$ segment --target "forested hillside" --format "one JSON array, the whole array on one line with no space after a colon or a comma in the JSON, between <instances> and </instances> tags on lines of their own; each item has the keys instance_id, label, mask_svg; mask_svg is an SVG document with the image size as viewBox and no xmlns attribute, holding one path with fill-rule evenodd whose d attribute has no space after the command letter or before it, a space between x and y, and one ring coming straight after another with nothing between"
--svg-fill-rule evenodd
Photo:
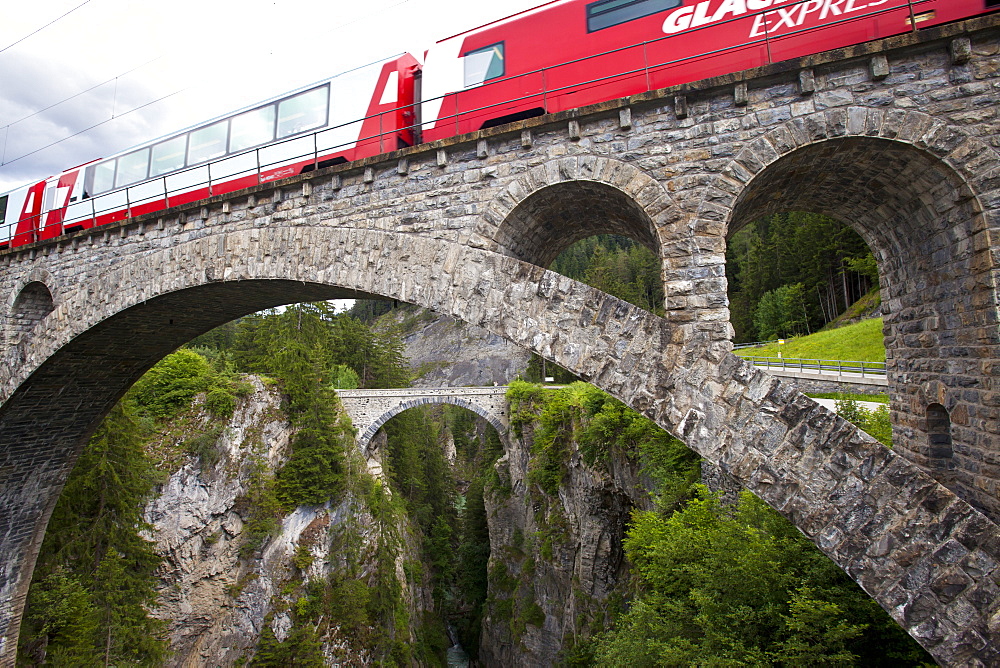
<instances>
[{"instance_id":1,"label":"forested hillside","mask_svg":"<svg viewBox=\"0 0 1000 668\"><path fill-rule=\"evenodd\" d=\"M581 465L610 474L630 461L640 463L650 503L637 498L621 546L631 571L619 591L625 598L617 610L610 595L599 608L611 614L593 619L587 607L557 661L560 665L631 666L920 666L933 661L881 608L787 521L747 492L733 505L727 505L697 482L697 458L679 442L645 419L593 387L580 383L561 389L548 389L521 383L510 388L512 425L523 434L530 434L527 473L538 530L519 549L530 563L558 555L568 537L566 522L574 492L568 484ZM516 583L507 589L522 590Z\"/></svg>"},{"instance_id":2,"label":"forested hillside","mask_svg":"<svg viewBox=\"0 0 1000 668\"><path fill-rule=\"evenodd\" d=\"M259 373L279 383L285 396L285 410L295 432L287 458L277 475L258 480L245 502L242 553L249 559L276 533L281 515L303 504L320 504L342 495L348 484L346 447L352 446L353 437L336 411L335 387L380 387L406 385L409 376L396 339L377 335L352 317L335 315L327 304L301 304L244 318L214 331L155 365L118 404L86 447L59 500L38 559L19 644L19 660L26 665L159 665L168 654L163 625L146 614L155 604L155 572L161 560L146 537L150 528L141 515L143 506L179 462L192 458L207 470L220 458L221 423L252 389L242 373ZM191 402L200 394L204 411L218 419L207 430L191 433Z\"/></svg>"},{"instance_id":3,"label":"forested hillside","mask_svg":"<svg viewBox=\"0 0 1000 668\"><path fill-rule=\"evenodd\" d=\"M625 237L613 235L598 235L577 242L558 256L550 268L551 270L582 282L625 300L653 313L662 315L664 300L660 264L655 255L645 247Z\"/></svg>"},{"instance_id":4,"label":"forested hillside","mask_svg":"<svg viewBox=\"0 0 1000 668\"><path fill-rule=\"evenodd\" d=\"M729 240L727 258L731 320L735 331L734 342L761 341L814 332L831 322L879 284L875 259L864 241L849 227L819 214L789 213L759 220L737 232Z\"/></svg>"},{"instance_id":5,"label":"forested hillside","mask_svg":"<svg viewBox=\"0 0 1000 668\"><path fill-rule=\"evenodd\" d=\"M814 214L792 213L777 215L757 221L734 234L729 241L727 253L727 274L731 316L736 343L767 340L818 331L878 286L878 277L874 258L864 241L850 228L829 218ZM552 270L612 294L654 313L662 314L663 300L659 262L648 249L627 238L611 235L599 235L578 242L562 253L551 266Z\"/></svg>"}]
</instances>

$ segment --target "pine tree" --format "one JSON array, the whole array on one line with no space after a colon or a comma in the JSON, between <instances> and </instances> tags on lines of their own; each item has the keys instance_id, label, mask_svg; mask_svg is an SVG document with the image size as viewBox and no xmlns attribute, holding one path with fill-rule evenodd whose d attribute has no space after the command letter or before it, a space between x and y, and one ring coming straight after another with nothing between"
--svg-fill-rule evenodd
<instances>
[{"instance_id":1,"label":"pine tree","mask_svg":"<svg viewBox=\"0 0 1000 668\"><path fill-rule=\"evenodd\" d=\"M128 398L114 408L85 447L53 512L37 563L25 615L28 626L22 630L22 656L30 661L68 661L70 665L116 664L159 665L166 656L166 643L163 637L163 623L148 616L148 611L155 603L155 571L161 561L152 544L140 535L149 528L141 516L143 504L151 493L155 479L154 470L143 449L143 433L135 417L135 407Z\"/></svg>"}]
</instances>

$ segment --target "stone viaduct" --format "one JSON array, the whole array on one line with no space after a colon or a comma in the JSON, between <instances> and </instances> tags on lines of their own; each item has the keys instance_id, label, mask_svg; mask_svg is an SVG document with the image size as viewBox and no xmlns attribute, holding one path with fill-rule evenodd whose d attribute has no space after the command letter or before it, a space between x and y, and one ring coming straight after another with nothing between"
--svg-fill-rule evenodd
<instances>
[{"instance_id":1,"label":"stone viaduct","mask_svg":"<svg viewBox=\"0 0 1000 668\"><path fill-rule=\"evenodd\" d=\"M196 335L246 313L288 302L374 295L415 303L478 325L565 367L648 416L788 517L945 666L1000 666L1000 506L997 282L1000 263L1000 18L991 16L402 150L0 254L3 343L0 371L0 665L13 665L21 611L48 516L83 442L122 393L158 359ZM779 380L731 355L724 260L727 235L758 217L791 209L834 215L858 230L874 250L881 276L895 449L889 451ZM543 269L562 249L597 232L636 238L661 257L667 314L661 318Z\"/></svg>"},{"instance_id":2,"label":"stone viaduct","mask_svg":"<svg viewBox=\"0 0 1000 668\"><path fill-rule=\"evenodd\" d=\"M421 405L446 403L466 408L483 418L496 429L499 434L504 435L509 425L509 408L506 396L507 386L494 387L474 387L371 389L337 390L343 408L351 418L353 425L358 433L357 438L358 446L365 451L380 428L393 417L406 410Z\"/></svg>"}]
</instances>

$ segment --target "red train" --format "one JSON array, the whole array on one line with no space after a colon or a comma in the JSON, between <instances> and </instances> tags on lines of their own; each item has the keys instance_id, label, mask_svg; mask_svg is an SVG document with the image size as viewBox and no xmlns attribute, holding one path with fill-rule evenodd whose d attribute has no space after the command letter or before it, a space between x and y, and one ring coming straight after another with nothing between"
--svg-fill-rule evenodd
<instances>
[{"instance_id":1,"label":"red train","mask_svg":"<svg viewBox=\"0 0 1000 668\"><path fill-rule=\"evenodd\" d=\"M437 42L425 54L422 65L409 53L356 70L112 156L75 167L53 177L0 196L0 248L18 246L323 167L497 125L963 19L1000 8L1000 0L558 0Z\"/></svg>"}]
</instances>

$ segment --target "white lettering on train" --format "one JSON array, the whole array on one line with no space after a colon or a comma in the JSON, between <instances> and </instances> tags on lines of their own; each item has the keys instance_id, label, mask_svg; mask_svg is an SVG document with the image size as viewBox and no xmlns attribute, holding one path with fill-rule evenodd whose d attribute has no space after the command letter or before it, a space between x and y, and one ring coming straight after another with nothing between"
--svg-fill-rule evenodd
<instances>
[{"instance_id":1,"label":"white lettering on train","mask_svg":"<svg viewBox=\"0 0 1000 668\"><path fill-rule=\"evenodd\" d=\"M789 7L776 6L792 0L722 0L714 12L708 11L715 0L704 0L696 5L680 7L667 16L662 27L664 34L673 34L743 15L750 12L772 8L776 11L755 15L750 33L751 39L786 29L790 30L802 26L810 16L818 15L819 21L876 7L891 0L807 0Z\"/></svg>"}]
</instances>

